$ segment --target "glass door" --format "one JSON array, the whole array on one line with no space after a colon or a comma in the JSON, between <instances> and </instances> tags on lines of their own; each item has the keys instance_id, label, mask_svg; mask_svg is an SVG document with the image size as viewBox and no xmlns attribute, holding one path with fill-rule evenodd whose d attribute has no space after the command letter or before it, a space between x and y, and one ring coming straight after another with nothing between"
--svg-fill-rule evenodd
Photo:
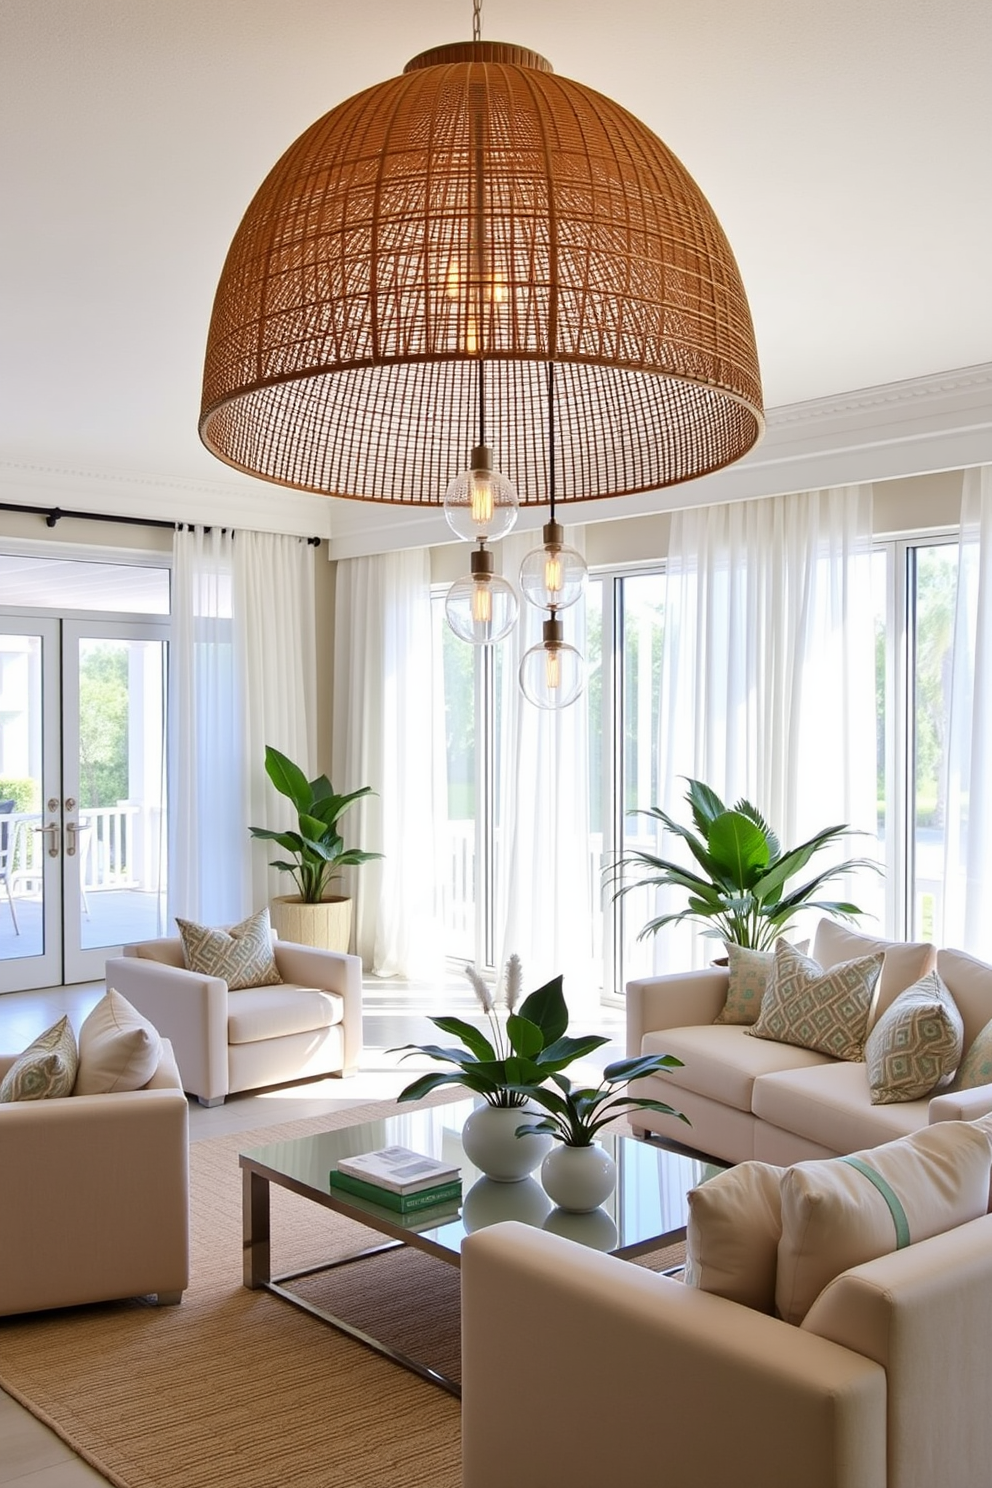
<instances>
[{"instance_id":1,"label":"glass door","mask_svg":"<svg viewBox=\"0 0 992 1488\"><path fill-rule=\"evenodd\" d=\"M166 633L162 622L38 619L0 616L0 992L103 978L106 958L127 941L153 936L164 931L166 879L165 745Z\"/></svg>"}]
</instances>

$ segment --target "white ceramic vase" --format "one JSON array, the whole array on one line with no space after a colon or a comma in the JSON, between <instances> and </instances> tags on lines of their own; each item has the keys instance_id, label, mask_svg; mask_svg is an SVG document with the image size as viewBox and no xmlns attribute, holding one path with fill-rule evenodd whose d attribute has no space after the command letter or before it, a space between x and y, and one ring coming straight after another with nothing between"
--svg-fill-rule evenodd
<instances>
[{"instance_id":1,"label":"white ceramic vase","mask_svg":"<svg viewBox=\"0 0 992 1488\"><path fill-rule=\"evenodd\" d=\"M599 1143L575 1147L558 1142L542 1161L541 1182L546 1192L558 1207L572 1213L587 1213L597 1208L612 1193L616 1180L616 1167L613 1159Z\"/></svg>"},{"instance_id":2,"label":"white ceramic vase","mask_svg":"<svg viewBox=\"0 0 992 1488\"><path fill-rule=\"evenodd\" d=\"M518 1126L543 1114L524 1107L495 1107L487 1102L475 1108L465 1120L461 1132L463 1150L470 1163L487 1177L497 1182L516 1182L528 1176L542 1161L552 1143L552 1137L539 1134L530 1134L518 1138L515 1133Z\"/></svg>"},{"instance_id":3,"label":"white ceramic vase","mask_svg":"<svg viewBox=\"0 0 992 1488\"><path fill-rule=\"evenodd\" d=\"M540 1226L552 1210L551 1201L536 1179L527 1177L513 1183L495 1181L481 1176L469 1189L464 1197L462 1208L462 1222L467 1233L507 1220L514 1220L534 1226Z\"/></svg>"}]
</instances>

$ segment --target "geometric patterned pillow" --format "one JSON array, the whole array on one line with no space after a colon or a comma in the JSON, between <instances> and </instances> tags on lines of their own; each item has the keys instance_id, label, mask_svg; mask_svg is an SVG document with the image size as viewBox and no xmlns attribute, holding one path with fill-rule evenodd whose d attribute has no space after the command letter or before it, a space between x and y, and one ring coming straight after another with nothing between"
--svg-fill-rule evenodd
<instances>
[{"instance_id":1,"label":"geometric patterned pillow","mask_svg":"<svg viewBox=\"0 0 992 1488\"><path fill-rule=\"evenodd\" d=\"M12 1064L0 1084L0 1102L11 1102L71 1096L78 1066L78 1052L75 1036L67 1016L63 1016L58 1022L35 1039Z\"/></svg>"},{"instance_id":2,"label":"geometric patterned pillow","mask_svg":"<svg viewBox=\"0 0 992 1488\"><path fill-rule=\"evenodd\" d=\"M992 1084L992 1019L980 1031L969 1048L954 1080L952 1088L956 1091L971 1089L986 1084Z\"/></svg>"},{"instance_id":3,"label":"geometric patterned pillow","mask_svg":"<svg viewBox=\"0 0 992 1488\"><path fill-rule=\"evenodd\" d=\"M826 973L817 961L798 952L782 939L775 946L775 969L764 996L758 1021L747 1031L750 1035L815 1050L846 1061L862 1061L869 1020L885 953L881 952L836 965Z\"/></svg>"},{"instance_id":4,"label":"geometric patterned pillow","mask_svg":"<svg viewBox=\"0 0 992 1488\"><path fill-rule=\"evenodd\" d=\"M935 969L898 996L878 1021L868 1037L865 1053L872 1104L890 1104L915 1100L931 1093L951 1080L961 1060L963 1045L963 1020L948 990Z\"/></svg>"},{"instance_id":5,"label":"geometric patterned pillow","mask_svg":"<svg viewBox=\"0 0 992 1488\"><path fill-rule=\"evenodd\" d=\"M770 951L759 951L726 941L729 971L728 987L725 1004L713 1022L718 1024L753 1025L757 1020L769 977L775 966L775 953ZM807 950L809 942L803 940L796 948L801 954Z\"/></svg>"},{"instance_id":6,"label":"geometric patterned pillow","mask_svg":"<svg viewBox=\"0 0 992 1488\"><path fill-rule=\"evenodd\" d=\"M226 981L230 991L251 987L269 985L282 982L273 955L269 911L268 907L228 930L204 927L177 917L176 921L182 941L188 969L202 975L218 977Z\"/></svg>"}]
</instances>

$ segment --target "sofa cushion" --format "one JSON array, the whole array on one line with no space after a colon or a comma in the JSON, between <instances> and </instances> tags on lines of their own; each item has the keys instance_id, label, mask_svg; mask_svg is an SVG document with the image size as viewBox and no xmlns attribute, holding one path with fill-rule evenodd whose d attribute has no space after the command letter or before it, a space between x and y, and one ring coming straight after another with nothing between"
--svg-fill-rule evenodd
<instances>
[{"instance_id":1,"label":"sofa cushion","mask_svg":"<svg viewBox=\"0 0 992 1488\"><path fill-rule=\"evenodd\" d=\"M768 1314L774 1311L778 1244L781 1234L781 1209L780 1186L785 1169L760 1162L745 1161L689 1191L685 1283Z\"/></svg>"},{"instance_id":2,"label":"sofa cushion","mask_svg":"<svg viewBox=\"0 0 992 1488\"><path fill-rule=\"evenodd\" d=\"M912 987L900 994L876 1023L866 1040L865 1057L872 1104L883 1104L914 1100L933 1092L952 1079L961 1060L963 1044L963 1021L951 996L936 970L932 970Z\"/></svg>"},{"instance_id":3,"label":"sofa cushion","mask_svg":"<svg viewBox=\"0 0 992 1488\"><path fill-rule=\"evenodd\" d=\"M752 1098L752 1112L764 1122L838 1153L850 1152L904 1136L928 1124L928 1099L877 1107L871 1104L866 1065L862 1063L830 1061L814 1069L774 1072L755 1080Z\"/></svg>"},{"instance_id":4,"label":"sofa cushion","mask_svg":"<svg viewBox=\"0 0 992 1488\"><path fill-rule=\"evenodd\" d=\"M982 1085L992 1084L992 1019L978 1034L967 1051L955 1077L949 1088L956 1091L972 1089Z\"/></svg>"},{"instance_id":5,"label":"sofa cushion","mask_svg":"<svg viewBox=\"0 0 992 1488\"><path fill-rule=\"evenodd\" d=\"M931 943L894 942L865 936L836 921L824 919L819 922L813 944L813 957L827 970L839 963L881 951L884 959L871 1021L876 1021L899 993L915 983L935 965L936 949ZM987 1015L992 1017L992 1004Z\"/></svg>"},{"instance_id":6,"label":"sofa cushion","mask_svg":"<svg viewBox=\"0 0 992 1488\"><path fill-rule=\"evenodd\" d=\"M787 1170L781 1181L782 1233L778 1248L776 1311L785 1321L798 1325L828 1282L849 1268L968 1222L987 1212L992 1149L988 1134L969 1122L945 1122L893 1142L835 1159L801 1163Z\"/></svg>"},{"instance_id":7,"label":"sofa cushion","mask_svg":"<svg viewBox=\"0 0 992 1488\"><path fill-rule=\"evenodd\" d=\"M832 1063L827 1056L804 1048L746 1037L750 1030L742 1026L708 1024L700 1026L666 1029L645 1034L642 1041L643 1053L671 1053L683 1061L683 1067L665 1070L665 1081L671 1087L683 1087L720 1103L749 1113L752 1108L752 1092L757 1078L781 1070L804 1071L821 1064Z\"/></svg>"},{"instance_id":8,"label":"sofa cushion","mask_svg":"<svg viewBox=\"0 0 992 1488\"><path fill-rule=\"evenodd\" d=\"M281 978L274 959L269 911L267 907L239 924L226 929L205 927L176 917L188 968L201 975L218 977L227 982L229 991L281 983Z\"/></svg>"},{"instance_id":9,"label":"sofa cushion","mask_svg":"<svg viewBox=\"0 0 992 1488\"><path fill-rule=\"evenodd\" d=\"M284 1036L321 1030L341 1022L343 1018L344 1004L340 996L326 991L283 983L277 987L243 989L228 994L228 1043L233 1045L253 1043Z\"/></svg>"},{"instance_id":10,"label":"sofa cushion","mask_svg":"<svg viewBox=\"0 0 992 1488\"><path fill-rule=\"evenodd\" d=\"M159 1033L121 994L111 988L85 1018L79 1032L79 1063L73 1093L77 1095L104 1094L141 1089L151 1079L159 1065L162 1049Z\"/></svg>"},{"instance_id":11,"label":"sofa cushion","mask_svg":"<svg viewBox=\"0 0 992 1488\"><path fill-rule=\"evenodd\" d=\"M992 1016L992 966L961 951L949 949L937 952L937 969L961 1013L964 1025L964 1046L967 1051Z\"/></svg>"},{"instance_id":12,"label":"sofa cushion","mask_svg":"<svg viewBox=\"0 0 992 1488\"><path fill-rule=\"evenodd\" d=\"M883 959L881 952L838 964L826 972L818 962L801 954L783 940L778 940L775 950L775 967L763 999L758 1020L748 1032L756 1038L774 1040L815 1050L839 1059L861 1060L871 1011Z\"/></svg>"},{"instance_id":13,"label":"sofa cushion","mask_svg":"<svg viewBox=\"0 0 992 1488\"><path fill-rule=\"evenodd\" d=\"M78 1065L78 1051L76 1038L67 1016L63 1017L32 1041L10 1066L0 1083L0 1102L16 1102L69 1096L72 1092Z\"/></svg>"},{"instance_id":14,"label":"sofa cushion","mask_svg":"<svg viewBox=\"0 0 992 1488\"><path fill-rule=\"evenodd\" d=\"M769 976L775 965L775 951L760 951L726 942L729 974L727 994L725 1004L714 1021L721 1024L742 1025L753 1025L757 1020ZM795 947L801 953L805 953L809 941L804 941Z\"/></svg>"}]
</instances>

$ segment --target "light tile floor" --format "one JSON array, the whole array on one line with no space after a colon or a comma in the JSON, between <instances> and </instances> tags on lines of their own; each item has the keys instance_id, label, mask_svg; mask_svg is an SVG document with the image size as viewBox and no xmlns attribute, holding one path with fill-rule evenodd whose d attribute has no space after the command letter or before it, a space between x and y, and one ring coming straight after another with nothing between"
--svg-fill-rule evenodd
<instances>
[{"instance_id":1,"label":"light tile floor","mask_svg":"<svg viewBox=\"0 0 992 1488\"><path fill-rule=\"evenodd\" d=\"M432 1062L416 1058L405 1060L393 1050L404 1044L438 1041L428 1017L439 1010L437 986L367 980L364 997L364 1050L358 1073L346 1082L328 1079L228 1098L224 1105L208 1110L190 1101L190 1136L192 1141L317 1115L396 1096L419 1070L437 1067ZM8 1395L0 1391L0 1484L29 1488L87 1488L107 1481ZM0 995L0 1049L9 1052L23 1047L65 1012L76 1028L105 991L103 982ZM603 1008L596 1019L581 1019L581 1031L607 1034L612 1040L579 1070L590 1073L623 1054L623 1011ZM452 978L443 990L444 1012L472 1019L478 1010L462 978Z\"/></svg>"}]
</instances>

